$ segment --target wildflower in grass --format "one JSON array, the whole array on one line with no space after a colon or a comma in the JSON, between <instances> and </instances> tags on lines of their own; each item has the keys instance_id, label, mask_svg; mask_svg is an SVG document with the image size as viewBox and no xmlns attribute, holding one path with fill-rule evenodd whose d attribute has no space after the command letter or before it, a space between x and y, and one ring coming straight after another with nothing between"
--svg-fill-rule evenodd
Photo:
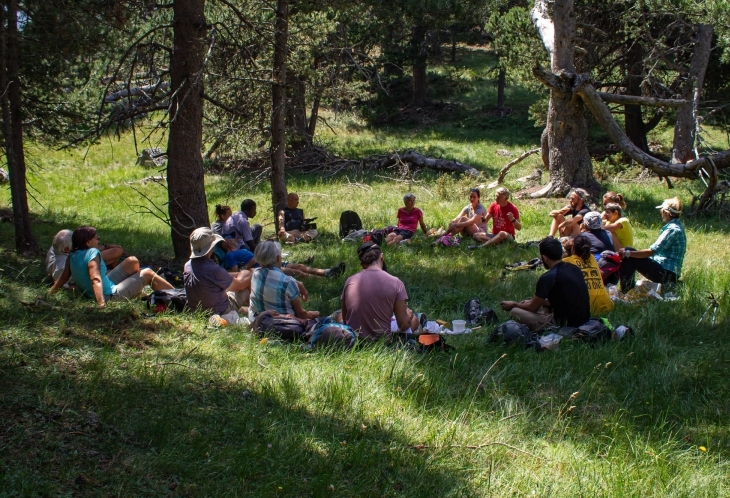
<instances>
[{"instance_id":1,"label":"wildflower in grass","mask_svg":"<svg viewBox=\"0 0 730 498\"><path fill-rule=\"evenodd\" d=\"M703 446L699 446L699 450L703 452L707 452L707 448Z\"/></svg>"}]
</instances>

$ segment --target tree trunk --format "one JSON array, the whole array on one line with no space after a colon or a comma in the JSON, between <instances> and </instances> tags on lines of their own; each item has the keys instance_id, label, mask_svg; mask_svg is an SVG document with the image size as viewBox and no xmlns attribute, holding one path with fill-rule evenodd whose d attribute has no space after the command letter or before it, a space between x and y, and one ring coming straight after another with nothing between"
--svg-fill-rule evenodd
<instances>
[{"instance_id":1,"label":"tree trunk","mask_svg":"<svg viewBox=\"0 0 730 498\"><path fill-rule=\"evenodd\" d=\"M600 186L593 176L592 164L587 145L587 125L584 115L584 107L582 99L571 92L564 93L552 88L547 118L547 131L550 178L551 187L548 195L565 196L572 187L581 187L592 193L600 191ZM552 59L552 72L557 73L564 71L574 73L574 53L575 15L573 9L573 0L555 0L553 12L554 34L554 51Z\"/></svg>"},{"instance_id":2,"label":"tree trunk","mask_svg":"<svg viewBox=\"0 0 730 498\"><path fill-rule=\"evenodd\" d=\"M500 67L498 77L497 92L497 107L498 111L502 114L504 109L505 97L506 70L502 67Z\"/></svg>"},{"instance_id":3,"label":"tree trunk","mask_svg":"<svg viewBox=\"0 0 730 498\"><path fill-rule=\"evenodd\" d=\"M274 219L276 219L278 211L286 207L286 194L287 196L285 173L286 147L286 98L288 31L288 25L289 5L288 0L277 0L274 41L272 102L272 133L270 154L271 166L271 179L272 203Z\"/></svg>"},{"instance_id":4,"label":"tree trunk","mask_svg":"<svg viewBox=\"0 0 730 498\"><path fill-rule=\"evenodd\" d=\"M173 97L170 103L170 133L168 141L168 183L169 213L175 258L179 260L187 259L190 254L189 235L195 228L209 226L209 220L204 181L204 173L202 156L203 76L203 65L206 48L205 40L206 24L204 13L205 0L175 0L173 4L173 19L174 41L170 70Z\"/></svg>"},{"instance_id":5,"label":"tree trunk","mask_svg":"<svg viewBox=\"0 0 730 498\"><path fill-rule=\"evenodd\" d=\"M451 64L456 63L457 43L455 29L452 29L451 36L451 41L450 60Z\"/></svg>"},{"instance_id":6,"label":"tree trunk","mask_svg":"<svg viewBox=\"0 0 730 498\"><path fill-rule=\"evenodd\" d=\"M412 106L421 107L426 103L427 83L426 71L427 65L427 44L425 39L427 31L425 27L417 26L413 28L411 40L411 49L413 60L412 66L413 80L413 93Z\"/></svg>"},{"instance_id":7,"label":"tree trunk","mask_svg":"<svg viewBox=\"0 0 730 498\"><path fill-rule=\"evenodd\" d=\"M306 85L305 78L297 74L292 75L288 75L289 101L287 107L287 126L290 136L289 145L295 151L300 149L310 142L308 134L308 125L306 117Z\"/></svg>"},{"instance_id":8,"label":"tree trunk","mask_svg":"<svg viewBox=\"0 0 730 498\"><path fill-rule=\"evenodd\" d=\"M698 24L694 51L687 82L684 90L683 98L690 101L678 110L673 143L672 162L677 163L685 163L695 158L694 150L696 120L695 122L693 95L700 94L710 55L713 30L711 25Z\"/></svg>"},{"instance_id":9,"label":"tree trunk","mask_svg":"<svg viewBox=\"0 0 730 498\"><path fill-rule=\"evenodd\" d=\"M641 106L632 104L624 105L625 117L625 128L626 134L636 147L645 152L648 152L648 146L647 133L643 119ZM643 80L643 53L641 44L635 42L631 46L627 55L627 65L626 94L634 96L641 96L641 84Z\"/></svg>"},{"instance_id":10,"label":"tree trunk","mask_svg":"<svg viewBox=\"0 0 730 498\"><path fill-rule=\"evenodd\" d=\"M319 83L316 87L312 105L311 112L309 119L308 130L307 128L309 142L312 142L315 134L318 117L318 115L321 99L324 89L324 84Z\"/></svg>"},{"instance_id":11,"label":"tree trunk","mask_svg":"<svg viewBox=\"0 0 730 498\"><path fill-rule=\"evenodd\" d=\"M26 184L26 169L23 145L22 106L18 64L19 44L19 35L17 27L17 0L9 0L5 6L7 10L0 8L0 58L0 86L2 86L2 110L7 162L10 181L16 249L21 254L30 255L38 251L37 243L33 234L29 214ZM5 13L7 17L6 25Z\"/></svg>"}]
</instances>

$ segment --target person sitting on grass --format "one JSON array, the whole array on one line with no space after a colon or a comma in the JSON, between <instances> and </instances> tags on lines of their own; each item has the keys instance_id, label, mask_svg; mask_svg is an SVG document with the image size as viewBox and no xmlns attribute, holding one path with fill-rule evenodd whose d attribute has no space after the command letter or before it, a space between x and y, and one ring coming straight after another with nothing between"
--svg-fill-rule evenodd
<instances>
[{"instance_id":1,"label":"person sitting on grass","mask_svg":"<svg viewBox=\"0 0 730 498\"><path fill-rule=\"evenodd\" d=\"M611 203L618 204L622 210L626 210L627 207L624 196L622 194L611 191L607 191L603 196L602 203L605 209L606 205Z\"/></svg>"},{"instance_id":2,"label":"person sitting on grass","mask_svg":"<svg viewBox=\"0 0 730 498\"><path fill-rule=\"evenodd\" d=\"M278 212L278 238L283 243L293 244L301 242L311 242L318 234L317 230L313 228L308 228L305 219L303 210L298 208L299 202L299 198L298 194L292 192L287 195L287 207Z\"/></svg>"},{"instance_id":3,"label":"person sitting on grass","mask_svg":"<svg viewBox=\"0 0 730 498\"><path fill-rule=\"evenodd\" d=\"M509 201L510 193L508 189L501 187L495 191L495 200L489 207L487 216L483 219L486 224L492 219L492 233L476 233L473 237L477 242L485 242L481 245L469 246L470 249L475 249L479 247L485 247L498 244L505 240L514 241L516 234L515 230L521 230L522 226L519 217L519 212L516 206Z\"/></svg>"},{"instance_id":4,"label":"person sitting on grass","mask_svg":"<svg viewBox=\"0 0 730 498\"><path fill-rule=\"evenodd\" d=\"M215 314L222 315L234 311L244 314L248 313L248 305L251 283L251 271L243 270L233 275L211 260L216 244L223 240L220 235L213 233L212 228L202 227L193 231L190 236L191 255L189 260L184 264L183 279L189 306L193 310L197 309L211 311Z\"/></svg>"},{"instance_id":5,"label":"person sitting on grass","mask_svg":"<svg viewBox=\"0 0 730 498\"><path fill-rule=\"evenodd\" d=\"M574 237L580 234L580 225L584 216L591 210L585 205L588 199L588 195L586 191L577 187L568 194L569 204L561 209L552 211L549 215L553 218L551 225L549 236L552 237L557 233L562 237ZM571 217L566 219L567 215Z\"/></svg>"},{"instance_id":6,"label":"person sitting on grass","mask_svg":"<svg viewBox=\"0 0 730 498\"><path fill-rule=\"evenodd\" d=\"M586 237L591 243L590 251L598 261L602 252L607 251L615 251L611 234L606 230L602 228L601 221L601 214L593 211L586 214L583 219L580 236Z\"/></svg>"},{"instance_id":7,"label":"person sitting on grass","mask_svg":"<svg viewBox=\"0 0 730 498\"><path fill-rule=\"evenodd\" d=\"M636 250L630 247L620 249L618 252L622 259L620 270L621 291L626 292L635 287L635 273L638 272L650 281L663 284L675 284L680 276L687 245L685 229L680 219L682 208L682 201L677 197L666 199L658 207L664 224L657 240L648 249Z\"/></svg>"},{"instance_id":8,"label":"person sitting on grass","mask_svg":"<svg viewBox=\"0 0 730 498\"><path fill-rule=\"evenodd\" d=\"M215 208L215 221L211 225L211 229L215 234L223 236L223 229L227 220L232 216L232 211L230 206L217 204Z\"/></svg>"},{"instance_id":9,"label":"person sitting on grass","mask_svg":"<svg viewBox=\"0 0 730 498\"><path fill-rule=\"evenodd\" d=\"M633 247L634 243L633 230L629 219L624 216L622 207L616 203L609 203L604 205L604 211L602 215L603 224L603 228L611 233L614 245L618 249L628 247Z\"/></svg>"},{"instance_id":10,"label":"person sitting on grass","mask_svg":"<svg viewBox=\"0 0 730 498\"><path fill-rule=\"evenodd\" d=\"M563 262L569 263L578 267L581 271L587 287L590 301L590 314L595 317L604 316L612 310L614 305L603 283L601 273L596 260L591 253L591 241L583 234L573 238L572 255L563 258Z\"/></svg>"},{"instance_id":11,"label":"person sitting on grass","mask_svg":"<svg viewBox=\"0 0 730 498\"><path fill-rule=\"evenodd\" d=\"M500 305L504 310L510 312L510 318L527 325L531 330L536 331L541 329L546 325L553 325L577 327L587 322L590 317L590 301L587 285L579 268L574 265L562 261L563 248L559 240L548 237L539 242L540 259L548 270L538 279L534 296L530 299L518 302L512 301L503 301Z\"/></svg>"},{"instance_id":12,"label":"person sitting on grass","mask_svg":"<svg viewBox=\"0 0 730 498\"><path fill-rule=\"evenodd\" d=\"M74 231L72 237L72 248L64 269L63 273L50 290L49 294L56 293L72 276L76 285L86 296L95 298L99 308L104 308L107 302L126 299L131 299L142 294L144 287L149 284L154 290L167 289L173 289L172 285L149 268L141 269L138 259L133 256L127 257L114 269L107 273L107 267L99 249L99 237L95 228L90 226L81 226Z\"/></svg>"},{"instance_id":13,"label":"person sitting on grass","mask_svg":"<svg viewBox=\"0 0 730 498\"><path fill-rule=\"evenodd\" d=\"M486 234L486 224L483 219L487 214L486 210L480 202L480 192L478 188L471 188L469 192L469 198L470 204L464 207L458 216L451 221L446 231L446 235L454 235L458 233L462 233L472 237L476 234Z\"/></svg>"},{"instance_id":14,"label":"person sitting on grass","mask_svg":"<svg viewBox=\"0 0 730 498\"><path fill-rule=\"evenodd\" d=\"M242 248L246 248L253 252L260 241L262 230L262 226L257 224L252 227L248 219L256 217L257 211L256 202L250 199L245 199L241 204L241 211L235 213L228 218L223 227L221 235L225 238L231 238L235 240L236 245L236 249Z\"/></svg>"},{"instance_id":15,"label":"person sitting on grass","mask_svg":"<svg viewBox=\"0 0 730 498\"><path fill-rule=\"evenodd\" d=\"M423 211L415 207L416 197L413 193L408 193L403 197L404 207L398 208L397 217L398 223L395 231L388 234L385 239L386 244L390 246L406 241L410 244L410 239L414 236L419 224L425 235L428 230L423 220Z\"/></svg>"},{"instance_id":16,"label":"person sitting on grass","mask_svg":"<svg viewBox=\"0 0 730 498\"><path fill-rule=\"evenodd\" d=\"M73 231L68 229L63 229L56 234L53 239L52 244L46 255L46 274L52 278L54 282L58 280L63 272L66 265L66 261L71 250L72 244L72 237Z\"/></svg>"},{"instance_id":17,"label":"person sitting on grass","mask_svg":"<svg viewBox=\"0 0 730 498\"><path fill-rule=\"evenodd\" d=\"M391 323L394 317L397 331L408 334L419 329L419 318L407 306L408 297L403 281L387 273L381 248L373 242L366 242L359 247L357 252L363 270L347 279L342 292L341 319L354 330L359 332L361 339L374 341L386 337L391 337L393 330Z\"/></svg>"},{"instance_id":18,"label":"person sitting on grass","mask_svg":"<svg viewBox=\"0 0 730 498\"><path fill-rule=\"evenodd\" d=\"M282 261L280 244L272 241L264 241L256 247L254 254L256 261L262 266L253 270L251 281L251 291L249 315L249 319L253 322L256 316L264 311L272 311L282 314L295 316L299 318L312 319L320 316L319 311L307 311L302 308L302 301L308 300L308 292L302 283L283 273L281 269Z\"/></svg>"}]
</instances>

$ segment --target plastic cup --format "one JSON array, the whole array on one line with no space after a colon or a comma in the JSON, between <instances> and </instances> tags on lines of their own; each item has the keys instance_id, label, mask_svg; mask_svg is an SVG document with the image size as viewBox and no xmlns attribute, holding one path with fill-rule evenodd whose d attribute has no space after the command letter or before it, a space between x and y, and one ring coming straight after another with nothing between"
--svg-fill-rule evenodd
<instances>
[{"instance_id":1,"label":"plastic cup","mask_svg":"<svg viewBox=\"0 0 730 498\"><path fill-rule=\"evenodd\" d=\"M463 333L465 329L466 321L464 320L454 320L452 321L453 331L455 333Z\"/></svg>"}]
</instances>

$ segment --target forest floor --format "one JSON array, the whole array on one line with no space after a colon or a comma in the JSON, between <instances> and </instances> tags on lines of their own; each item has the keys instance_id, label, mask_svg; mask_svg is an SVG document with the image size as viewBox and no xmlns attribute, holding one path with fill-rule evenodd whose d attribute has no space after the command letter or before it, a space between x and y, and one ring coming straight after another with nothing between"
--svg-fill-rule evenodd
<instances>
[{"instance_id":1,"label":"forest floor","mask_svg":"<svg viewBox=\"0 0 730 498\"><path fill-rule=\"evenodd\" d=\"M428 354L382 346L306 351L298 345L264 340L240 328L213 329L204 314L151 314L141 302L113 303L104 311L70 292L47 298L41 258L22 259L13 252L12 223L0 225L0 496L685 496L727 496L730 492L730 349L729 345L730 224L713 217L685 219L689 245L677 302L619 303L608 316L612 323L632 326L635 336L596 346L564 341L557 351L541 352L487 343L488 329L447 338L455 352ZM165 265L171 256L168 226L143 210L154 209L134 188L164 209L165 188L143 179L160 173L137 166L130 135L81 150L59 151L31 148L34 231L45 249L58 229L95 225L103 241L118 243L146 264ZM541 131L529 122L527 109L539 95L512 86L508 95L511 115L499 119L489 110L495 91L487 57L463 50L461 63L434 66L431 76L455 78L465 91L451 98L467 107L466 118L429 124L408 123L373 128L346 114L326 116L335 133L324 130L318 140L339 154L351 158L409 148L475 165L488 184L510 158L495 153L501 148L515 155L537 145ZM306 216L315 216L322 235L312 244L284 247L292 261L315 255L315 266L328 267L345 260L347 273L334 279L308 279L308 308L327 314L337 309L344 279L358 270L355 245L340 242L336 231L340 211L355 209L369 228L392 224L405 192L413 192L429 226L444 226L465 204L474 180L425 171L406 178L396 169L377 172L344 172L331 176L296 174L288 178L288 190L298 192ZM530 298L540 272L502 273L503 265L536 257L536 250L507 243L485 251L435 247L420 236L410 245L384 249L389 271L405 282L413 309L444 320L462 318L464 302L473 297L498 310L499 300ZM658 179L641 177L639 169L613 160L595 164L604 187L624 193L639 247L649 247L662 224L656 208L664 197L679 195L687 206L699 184L679 180L671 192ZM269 188L251 173L223 173L205 177L209 202L236 205L247 196L257 201L266 232L272 232ZM566 202L560 199L516 200L524 226L517 241L539 240L549 229L548 211ZM514 192L523 186L516 180L539 166L535 156L510 171L506 185ZM707 308L709 292L720 298L716 323L698 322ZM667 146L670 129L654 132L651 140ZM722 149L725 134L710 128L707 135Z\"/></svg>"}]
</instances>

